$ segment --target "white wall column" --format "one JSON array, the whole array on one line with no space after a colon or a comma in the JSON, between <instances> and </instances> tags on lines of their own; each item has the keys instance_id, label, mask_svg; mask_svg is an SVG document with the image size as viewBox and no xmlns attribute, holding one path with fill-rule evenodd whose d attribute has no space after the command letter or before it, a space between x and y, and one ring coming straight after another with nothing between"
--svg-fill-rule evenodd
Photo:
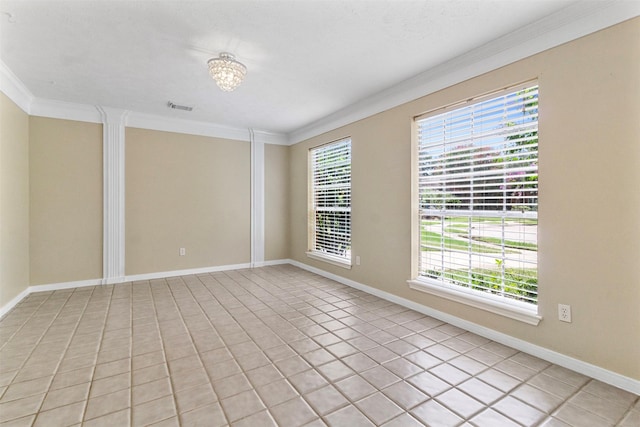
<instances>
[{"instance_id":1,"label":"white wall column","mask_svg":"<svg viewBox=\"0 0 640 427\"><path fill-rule=\"evenodd\" d=\"M259 267L264 265L265 249L265 187L264 183L265 179L265 146L264 141L256 140L253 130L249 128L251 149L251 267Z\"/></svg>"},{"instance_id":2,"label":"white wall column","mask_svg":"<svg viewBox=\"0 0 640 427\"><path fill-rule=\"evenodd\" d=\"M98 106L103 125L103 198L104 202L103 211L103 284L121 283L125 281L125 220L124 215L125 193L125 121L128 111L124 110Z\"/></svg>"}]
</instances>

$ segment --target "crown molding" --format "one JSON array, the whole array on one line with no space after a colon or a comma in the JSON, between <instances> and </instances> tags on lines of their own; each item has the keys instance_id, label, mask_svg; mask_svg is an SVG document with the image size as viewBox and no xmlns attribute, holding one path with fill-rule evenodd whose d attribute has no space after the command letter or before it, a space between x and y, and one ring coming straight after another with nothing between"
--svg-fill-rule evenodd
<instances>
[{"instance_id":1,"label":"crown molding","mask_svg":"<svg viewBox=\"0 0 640 427\"><path fill-rule=\"evenodd\" d=\"M335 112L321 119L290 133L289 144L294 144L414 100L536 54L630 19L640 15L640 2L619 0L592 2L576 2L559 11L435 67L376 94Z\"/></svg>"},{"instance_id":2,"label":"crown molding","mask_svg":"<svg viewBox=\"0 0 640 427\"><path fill-rule=\"evenodd\" d=\"M1 59L0 61L0 90L19 107L28 114L30 113L31 105L34 99L34 95L29 90L22 82L8 67Z\"/></svg>"},{"instance_id":3,"label":"crown molding","mask_svg":"<svg viewBox=\"0 0 640 427\"><path fill-rule=\"evenodd\" d=\"M35 98L32 103L31 108L30 115L51 118L77 121L95 123L103 123L101 114L97 108L93 105L75 103L39 98Z\"/></svg>"},{"instance_id":4,"label":"crown molding","mask_svg":"<svg viewBox=\"0 0 640 427\"><path fill-rule=\"evenodd\" d=\"M40 98L36 98L6 64L0 60L0 90L25 112L30 115L51 118L103 124L106 111L125 111L109 107L69 102ZM206 122L174 118L131 111L127 115L124 125L131 127L187 134L244 141L249 141L249 129L235 128ZM254 130L253 132L255 141L266 144L289 145L289 141L286 135L264 131Z\"/></svg>"},{"instance_id":5,"label":"crown molding","mask_svg":"<svg viewBox=\"0 0 640 427\"><path fill-rule=\"evenodd\" d=\"M528 25L380 92L300 128L286 135L262 131L254 131L254 140L267 144L292 145L326 132L373 115L533 55L640 15L640 2L621 0L591 2L576 2L554 14ZM0 59L0 90L4 93L24 111L29 115L97 123L102 123L102 117L94 105L80 104L40 98L36 98L12 71ZM125 126L245 141L249 141L249 129L230 127L207 122L195 121L135 112L129 112Z\"/></svg>"},{"instance_id":6,"label":"crown molding","mask_svg":"<svg viewBox=\"0 0 640 427\"><path fill-rule=\"evenodd\" d=\"M100 116L100 122L104 124L111 124L119 126L124 126L126 119L130 112L126 110L115 108L100 106L95 106L95 108L98 112Z\"/></svg>"},{"instance_id":7,"label":"crown molding","mask_svg":"<svg viewBox=\"0 0 640 427\"><path fill-rule=\"evenodd\" d=\"M273 145L291 145L287 136L288 135L264 131L257 130L253 130L254 136L254 140L261 143Z\"/></svg>"},{"instance_id":8,"label":"crown molding","mask_svg":"<svg viewBox=\"0 0 640 427\"><path fill-rule=\"evenodd\" d=\"M127 118L126 126L145 129L212 137L229 139L243 141L249 141L250 137L248 129L230 127L212 123L167 117L163 116L135 112L131 112ZM254 131L254 136L257 141L269 144L288 145L288 140L285 135L261 131Z\"/></svg>"}]
</instances>

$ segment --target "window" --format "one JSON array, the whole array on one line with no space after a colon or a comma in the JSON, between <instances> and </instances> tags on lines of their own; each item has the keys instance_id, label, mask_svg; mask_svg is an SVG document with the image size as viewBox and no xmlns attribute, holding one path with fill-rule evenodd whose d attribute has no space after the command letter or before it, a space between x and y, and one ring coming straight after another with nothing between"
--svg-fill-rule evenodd
<instances>
[{"instance_id":1,"label":"window","mask_svg":"<svg viewBox=\"0 0 640 427\"><path fill-rule=\"evenodd\" d=\"M310 249L307 255L350 268L351 262L351 139L344 139L339 141L315 148L310 150L310 197L310 221L309 225Z\"/></svg>"},{"instance_id":2,"label":"window","mask_svg":"<svg viewBox=\"0 0 640 427\"><path fill-rule=\"evenodd\" d=\"M462 106L416 118L418 153L417 157L419 221L418 281L449 289L460 294L488 299L497 303L518 306L537 313L537 235L538 213L538 87L530 84L471 101Z\"/></svg>"}]
</instances>

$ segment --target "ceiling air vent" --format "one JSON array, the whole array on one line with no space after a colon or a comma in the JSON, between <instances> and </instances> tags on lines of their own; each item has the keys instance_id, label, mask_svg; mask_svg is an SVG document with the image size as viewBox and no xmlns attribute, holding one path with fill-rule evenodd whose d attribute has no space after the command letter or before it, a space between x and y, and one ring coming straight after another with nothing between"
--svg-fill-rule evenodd
<instances>
[{"instance_id":1,"label":"ceiling air vent","mask_svg":"<svg viewBox=\"0 0 640 427\"><path fill-rule=\"evenodd\" d=\"M167 105L168 105L169 108L174 109L188 111L192 111L193 109L193 107L189 106L179 105L169 101Z\"/></svg>"}]
</instances>

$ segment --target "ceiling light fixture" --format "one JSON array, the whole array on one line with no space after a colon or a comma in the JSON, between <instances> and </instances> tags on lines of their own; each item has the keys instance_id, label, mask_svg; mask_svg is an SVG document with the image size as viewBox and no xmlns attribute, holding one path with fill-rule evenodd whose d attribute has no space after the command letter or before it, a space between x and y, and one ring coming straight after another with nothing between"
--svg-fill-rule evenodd
<instances>
[{"instance_id":1,"label":"ceiling light fixture","mask_svg":"<svg viewBox=\"0 0 640 427\"><path fill-rule=\"evenodd\" d=\"M208 61L209 71L211 76L222 90L228 92L232 91L238 87L242 82L247 72L246 66L235 60L234 55L224 52L219 54L219 58L213 58Z\"/></svg>"}]
</instances>

